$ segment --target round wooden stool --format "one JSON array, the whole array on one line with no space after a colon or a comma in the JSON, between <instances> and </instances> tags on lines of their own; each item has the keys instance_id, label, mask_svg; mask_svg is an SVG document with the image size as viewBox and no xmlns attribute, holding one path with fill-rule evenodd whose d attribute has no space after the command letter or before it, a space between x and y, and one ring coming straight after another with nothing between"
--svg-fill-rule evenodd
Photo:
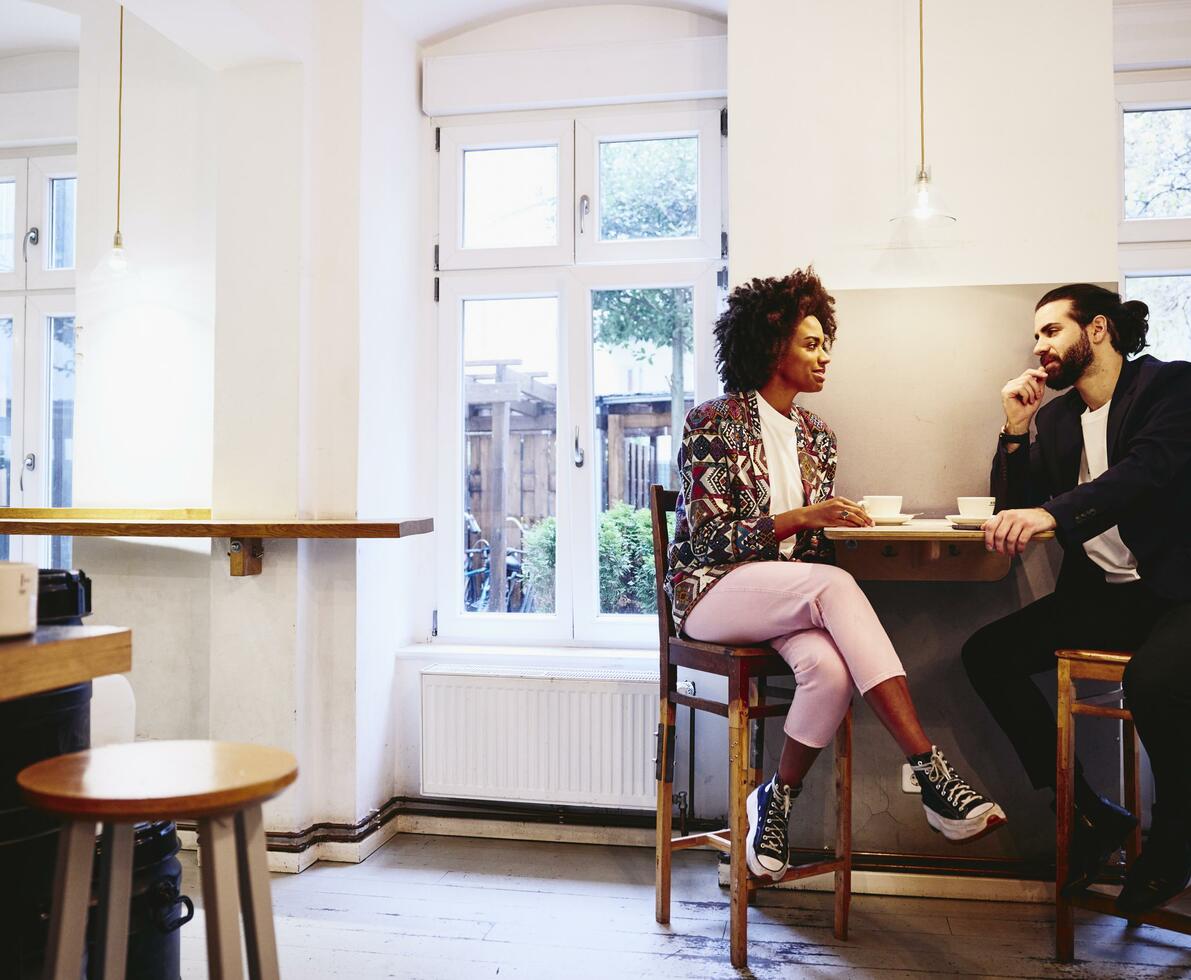
<instances>
[{"instance_id":1,"label":"round wooden stool","mask_svg":"<svg viewBox=\"0 0 1191 980\"><path fill-rule=\"evenodd\" d=\"M185 818L198 819L202 886L210 976L219 980L242 977L238 905L242 904L250 978L279 977L261 805L297 779L296 759L288 752L265 746L207 741L155 741L113 745L56 757L28 766L17 777L27 803L62 817L45 975L53 980L78 980L84 949L97 821L103 823L97 957L104 980L123 980L126 962L135 822Z\"/></svg>"}]
</instances>

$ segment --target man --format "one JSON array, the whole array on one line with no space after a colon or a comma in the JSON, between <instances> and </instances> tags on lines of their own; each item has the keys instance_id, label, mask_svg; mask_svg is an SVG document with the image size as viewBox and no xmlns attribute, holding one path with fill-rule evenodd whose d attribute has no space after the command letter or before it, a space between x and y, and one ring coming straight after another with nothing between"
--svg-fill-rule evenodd
<instances>
[{"instance_id":1,"label":"man","mask_svg":"<svg viewBox=\"0 0 1191 980\"><path fill-rule=\"evenodd\" d=\"M987 547L1007 555L1021 554L1035 535L1053 529L1065 552L1055 592L978 631L964 646L963 661L972 683L1013 744L1035 787L1055 789L1056 726L1052 711L1030 676L1055 669L1055 649L1080 647L1134 651L1124 679L1125 697L1151 761L1157 787L1151 832L1116 902L1126 915L1158 907L1186 888L1191 874L1191 364L1140 356L1148 327L1148 307L1095 285L1075 284L1049 291L1036 305L1034 354L1041 363L1006 384L1002 391L1005 420L991 474L998 512L984 526ZM1090 884L1136 825L1136 817L1093 792L1077 763L1075 834L1069 890ZM1072 390L1042 406L1044 387Z\"/></svg>"}]
</instances>

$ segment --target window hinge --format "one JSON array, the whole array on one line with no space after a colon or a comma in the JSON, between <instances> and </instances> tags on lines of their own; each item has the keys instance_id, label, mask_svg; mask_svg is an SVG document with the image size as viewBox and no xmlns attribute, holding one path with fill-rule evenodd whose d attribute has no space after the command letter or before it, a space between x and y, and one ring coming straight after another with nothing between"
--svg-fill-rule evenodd
<instances>
[{"instance_id":1,"label":"window hinge","mask_svg":"<svg viewBox=\"0 0 1191 980\"><path fill-rule=\"evenodd\" d=\"M438 634L438 616L437 609L432 610L431 625L431 636L435 638Z\"/></svg>"},{"instance_id":2,"label":"window hinge","mask_svg":"<svg viewBox=\"0 0 1191 980\"><path fill-rule=\"evenodd\" d=\"M435 131L435 152L441 152L441 128L436 126Z\"/></svg>"},{"instance_id":3,"label":"window hinge","mask_svg":"<svg viewBox=\"0 0 1191 980\"><path fill-rule=\"evenodd\" d=\"M728 110L727 106L721 107L720 118L720 129L722 137L728 137Z\"/></svg>"},{"instance_id":4,"label":"window hinge","mask_svg":"<svg viewBox=\"0 0 1191 980\"><path fill-rule=\"evenodd\" d=\"M721 231L721 258L725 259L728 258L729 253L728 234L726 231Z\"/></svg>"},{"instance_id":5,"label":"window hinge","mask_svg":"<svg viewBox=\"0 0 1191 980\"><path fill-rule=\"evenodd\" d=\"M435 243L433 251L433 269L438 272L439 269L439 245Z\"/></svg>"},{"instance_id":6,"label":"window hinge","mask_svg":"<svg viewBox=\"0 0 1191 980\"><path fill-rule=\"evenodd\" d=\"M727 267L723 267L717 272L716 279L718 287L726 290L728 287L728 271Z\"/></svg>"},{"instance_id":7,"label":"window hinge","mask_svg":"<svg viewBox=\"0 0 1191 980\"><path fill-rule=\"evenodd\" d=\"M440 280L438 276L434 277L433 298L436 303L440 301Z\"/></svg>"}]
</instances>

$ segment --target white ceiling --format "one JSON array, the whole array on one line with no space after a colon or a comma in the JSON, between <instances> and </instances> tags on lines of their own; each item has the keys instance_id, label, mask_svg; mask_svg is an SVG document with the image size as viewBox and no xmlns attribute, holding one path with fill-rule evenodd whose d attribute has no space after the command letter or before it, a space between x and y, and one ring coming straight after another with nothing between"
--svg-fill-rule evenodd
<instances>
[{"instance_id":1,"label":"white ceiling","mask_svg":"<svg viewBox=\"0 0 1191 980\"><path fill-rule=\"evenodd\" d=\"M451 34L483 25L507 17L534 11L572 6L603 5L609 3L627 3L643 6L663 6L706 15L727 17L728 0L538 0L405 0L388 0L388 6L395 19L407 34L421 43L431 43Z\"/></svg>"},{"instance_id":2,"label":"white ceiling","mask_svg":"<svg viewBox=\"0 0 1191 980\"><path fill-rule=\"evenodd\" d=\"M53 51L77 50L79 43L79 18L70 14L29 0L0 0L0 58L22 53Z\"/></svg>"}]
</instances>

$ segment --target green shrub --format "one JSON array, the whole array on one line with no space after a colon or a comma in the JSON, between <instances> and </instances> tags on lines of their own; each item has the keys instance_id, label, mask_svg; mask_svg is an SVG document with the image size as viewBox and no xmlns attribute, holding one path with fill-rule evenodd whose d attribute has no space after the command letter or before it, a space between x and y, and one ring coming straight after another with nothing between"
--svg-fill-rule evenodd
<instances>
[{"instance_id":1,"label":"green shrub","mask_svg":"<svg viewBox=\"0 0 1191 980\"><path fill-rule=\"evenodd\" d=\"M653 614L657 611L651 518L648 508L635 508L625 502L620 502L599 516L598 539L600 611L606 614ZM533 598L533 612L551 612L555 611L556 520L549 516L525 531L523 565L526 584ZM669 527L673 530L672 514Z\"/></svg>"}]
</instances>

